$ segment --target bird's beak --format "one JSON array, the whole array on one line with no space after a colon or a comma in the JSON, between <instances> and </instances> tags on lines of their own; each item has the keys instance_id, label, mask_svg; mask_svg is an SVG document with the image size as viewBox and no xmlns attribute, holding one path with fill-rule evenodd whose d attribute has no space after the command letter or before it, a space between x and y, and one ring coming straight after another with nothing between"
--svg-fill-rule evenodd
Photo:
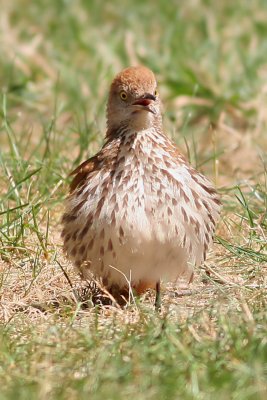
<instances>
[{"instance_id":1,"label":"bird's beak","mask_svg":"<svg viewBox=\"0 0 267 400\"><path fill-rule=\"evenodd\" d=\"M155 114L155 111L150 107L149 107L151 103L153 103L156 99L157 98L153 95L148 93L134 101L132 104L136 110L144 110L152 113Z\"/></svg>"}]
</instances>

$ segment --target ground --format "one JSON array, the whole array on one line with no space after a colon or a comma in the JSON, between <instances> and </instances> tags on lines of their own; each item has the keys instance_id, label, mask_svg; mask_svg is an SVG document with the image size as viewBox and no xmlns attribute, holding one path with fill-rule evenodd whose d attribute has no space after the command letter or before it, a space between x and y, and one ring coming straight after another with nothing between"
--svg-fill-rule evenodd
<instances>
[{"instance_id":1,"label":"ground","mask_svg":"<svg viewBox=\"0 0 267 400\"><path fill-rule=\"evenodd\" d=\"M0 133L0 399L119 399L131 395L139 399L265 399L267 395L267 331L266 292L267 282L266 219L267 211L266 178L267 122L266 104L267 96L267 9L265 0L245 1L236 4L228 0L218 3L203 0L142 2L138 0L121 2L75 1L14 0L1 5L0 22L0 88L1 92ZM115 306L95 307L89 292L62 253L60 234L60 219L69 181L68 174L77 164L96 152L103 142L105 131L105 107L109 85L114 75L124 67L136 64L143 64L153 69L159 80L159 90L164 106L164 128L194 165L212 179L221 195L223 206L222 216L216 232L215 243L206 263L196 271L193 283L164 284L161 313L153 309L154 293L149 291L140 299L136 299L124 309Z\"/></svg>"}]
</instances>

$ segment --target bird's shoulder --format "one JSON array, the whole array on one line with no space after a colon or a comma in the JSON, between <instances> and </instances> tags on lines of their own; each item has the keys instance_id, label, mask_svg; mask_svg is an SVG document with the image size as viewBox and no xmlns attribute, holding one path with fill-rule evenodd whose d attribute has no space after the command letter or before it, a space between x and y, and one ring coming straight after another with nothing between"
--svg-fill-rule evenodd
<instances>
[{"instance_id":1,"label":"bird's shoulder","mask_svg":"<svg viewBox=\"0 0 267 400\"><path fill-rule=\"evenodd\" d=\"M118 151L118 144L114 140L112 144L111 141L107 141L98 153L92 157L88 159L79 165L75 170L70 173L70 176L75 176L70 184L70 192L72 193L76 188L81 186L81 185L98 171L103 170L107 170L111 168L113 164L117 157Z\"/></svg>"}]
</instances>

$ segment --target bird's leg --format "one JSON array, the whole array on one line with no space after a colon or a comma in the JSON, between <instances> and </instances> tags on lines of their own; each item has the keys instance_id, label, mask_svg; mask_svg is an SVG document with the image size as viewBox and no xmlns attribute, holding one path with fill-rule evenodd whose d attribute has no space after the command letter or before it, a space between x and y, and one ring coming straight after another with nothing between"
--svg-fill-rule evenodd
<instances>
[{"instance_id":1,"label":"bird's leg","mask_svg":"<svg viewBox=\"0 0 267 400\"><path fill-rule=\"evenodd\" d=\"M160 280L156 282L156 290L155 305L155 309L158 311L160 311L161 307L161 301L160 284Z\"/></svg>"}]
</instances>

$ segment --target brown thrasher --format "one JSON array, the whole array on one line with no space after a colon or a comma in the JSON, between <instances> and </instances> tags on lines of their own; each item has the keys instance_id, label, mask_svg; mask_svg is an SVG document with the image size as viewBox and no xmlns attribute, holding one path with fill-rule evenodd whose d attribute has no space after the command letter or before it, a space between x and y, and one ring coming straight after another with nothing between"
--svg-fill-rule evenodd
<instances>
[{"instance_id":1,"label":"brown thrasher","mask_svg":"<svg viewBox=\"0 0 267 400\"><path fill-rule=\"evenodd\" d=\"M64 250L84 277L88 279L93 275L101 279L104 286L115 296L125 295L131 286L139 295L151 286L157 290L156 302L159 303L160 278L174 280L184 273L192 275L192 267L203 262L212 239L220 208L220 201L216 192L209 180L189 165L174 143L164 134L162 126L161 105L154 75L149 69L141 66L127 68L117 75L111 85L107 109L107 128L105 144L97 154L80 165L72 174L74 178L70 186L70 193L66 202L66 209L62 219L63 227Z\"/></svg>"}]
</instances>

